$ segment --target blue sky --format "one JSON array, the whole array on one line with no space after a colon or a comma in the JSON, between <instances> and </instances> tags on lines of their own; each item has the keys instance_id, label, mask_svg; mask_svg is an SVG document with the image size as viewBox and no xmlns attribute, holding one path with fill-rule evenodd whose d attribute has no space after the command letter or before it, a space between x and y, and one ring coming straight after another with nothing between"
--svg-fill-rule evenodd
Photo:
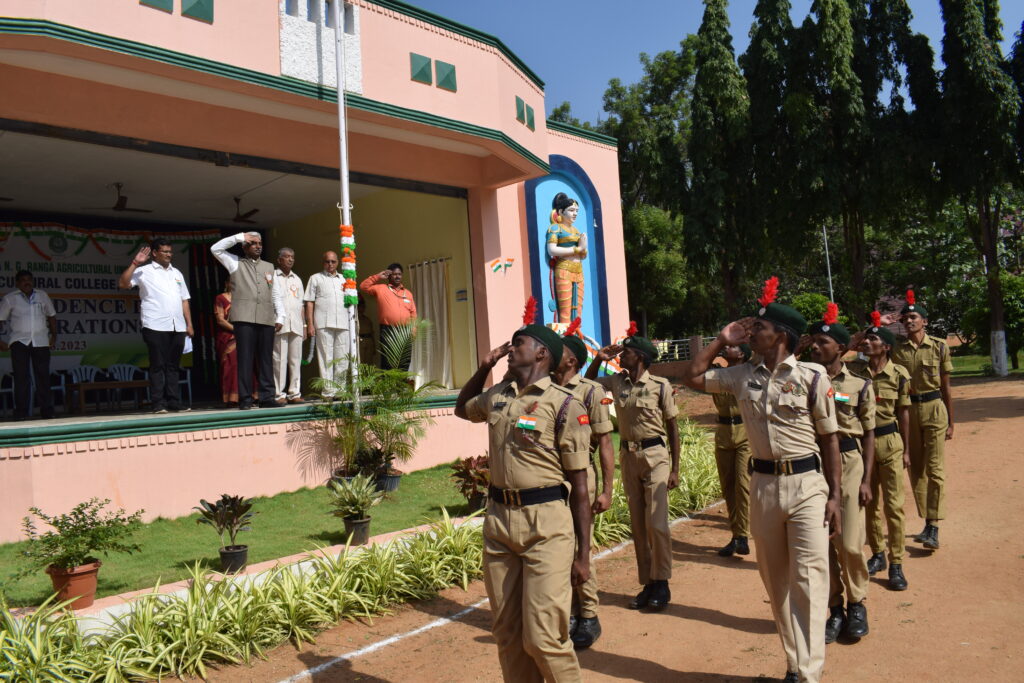
<instances>
[{"instance_id":1,"label":"blue sky","mask_svg":"<svg viewBox=\"0 0 1024 683\"><path fill-rule=\"evenodd\" d=\"M602 114L602 97L610 78L618 77L625 83L635 82L641 75L638 56L642 51L651 54L675 48L687 33L697 33L703 12L702 0L581 0L412 0L412 4L497 36L521 58L545 81L548 112L564 100L571 101L575 116L595 122ZM939 0L909 0L914 14L913 29L928 35L937 57L941 51L942 25ZM729 7L735 51L739 54L746 50L755 0L732 0ZM1019 0L1001 0L1001 13L1004 26L1004 53L1008 51L1024 17L1024 3ZM794 23L801 23L809 10L811 0L791 0Z\"/></svg>"}]
</instances>

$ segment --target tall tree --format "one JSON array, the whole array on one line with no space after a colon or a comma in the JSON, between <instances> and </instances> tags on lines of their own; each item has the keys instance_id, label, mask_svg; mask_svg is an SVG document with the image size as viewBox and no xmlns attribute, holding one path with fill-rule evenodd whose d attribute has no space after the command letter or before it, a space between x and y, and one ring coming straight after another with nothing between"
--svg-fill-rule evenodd
<instances>
[{"instance_id":1,"label":"tall tree","mask_svg":"<svg viewBox=\"0 0 1024 683\"><path fill-rule=\"evenodd\" d=\"M1001 32L998 22L998 3L994 0L941 0L944 28L942 57L946 67L942 76L945 120L946 156L942 171L945 180L962 202L973 242L981 255L985 269L991 326L991 354L993 367L997 375L1004 376L1008 373L1006 351L1004 310L998 253L998 226L1000 221L1001 203L994 195L998 187L1019 177L1016 137L1021 98L1011 77L1003 67L1001 52L996 38Z\"/></svg>"},{"instance_id":2,"label":"tall tree","mask_svg":"<svg viewBox=\"0 0 1024 683\"><path fill-rule=\"evenodd\" d=\"M689 149L692 168L691 202L685 226L688 235L687 246L695 261L716 271L720 277L727 311L731 316L738 313L740 282L748 255L756 251L757 243L749 239L748 222L744 214L749 204L750 170L749 137L749 105L745 82L734 57L727 13L727 0L704 0L705 10L697 41L696 72L692 104L693 126Z\"/></svg>"}]
</instances>

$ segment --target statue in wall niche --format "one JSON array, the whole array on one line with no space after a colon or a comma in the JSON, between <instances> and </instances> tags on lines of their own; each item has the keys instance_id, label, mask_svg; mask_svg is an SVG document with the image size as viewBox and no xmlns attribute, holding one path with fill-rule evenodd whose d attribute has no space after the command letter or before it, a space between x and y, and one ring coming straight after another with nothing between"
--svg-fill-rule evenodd
<instances>
[{"instance_id":1,"label":"statue in wall niche","mask_svg":"<svg viewBox=\"0 0 1024 683\"><path fill-rule=\"evenodd\" d=\"M587 236L573 225L579 214L579 202L560 192L554 198L552 203L551 224L546 235L546 245L551 271L551 291L556 307L555 323L567 323L582 315L584 290L583 260L588 256Z\"/></svg>"}]
</instances>

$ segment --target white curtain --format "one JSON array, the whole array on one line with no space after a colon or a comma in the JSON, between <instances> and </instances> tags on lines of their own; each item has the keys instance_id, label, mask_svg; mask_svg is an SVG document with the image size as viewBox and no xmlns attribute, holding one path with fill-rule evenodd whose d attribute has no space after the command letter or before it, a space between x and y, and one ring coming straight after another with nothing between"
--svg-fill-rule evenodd
<instances>
[{"instance_id":1,"label":"white curtain","mask_svg":"<svg viewBox=\"0 0 1024 683\"><path fill-rule=\"evenodd\" d=\"M410 281L408 285L412 292L416 302L418 317L430 322L426 338L414 345L410 371L415 375L417 388L431 380L448 389L453 388L451 355L448 279L449 257L412 263L409 268Z\"/></svg>"}]
</instances>

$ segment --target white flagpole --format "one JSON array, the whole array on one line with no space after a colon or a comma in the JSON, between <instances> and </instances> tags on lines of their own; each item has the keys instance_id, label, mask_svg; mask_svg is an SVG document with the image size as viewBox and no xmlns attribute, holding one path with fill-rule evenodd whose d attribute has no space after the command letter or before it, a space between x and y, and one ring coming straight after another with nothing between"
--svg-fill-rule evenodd
<instances>
[{"instance_id":1,"label":"white flagpole","mask_svg":"<svg viewBox=\"0 0 1024 683\"><path fill-rule=\"evenodd\" d=\"M829 300L834 302L835 301L833 289L832 278L829 254L828 241L826 226L823 224L822 228L824 240L825 257L826 261L828 278L829 291L830 293Z\"/></svg>"},{"instance_id":2,"label":"white flagpole","mask_svg":"<svg viewBox=\"0 0 1024 683\"><path fill-rule=\"evenodd\" d=\"M341 200L340 204L342 224L351 225L351 212L349 178L349 166L347 136L347 126L345 102L344 13L342 9L343 0L331 0L329 4L333 20L335 35L336 77L339 149L340 160L339 175ZM357 361L351 370L354 380L357 372L359 346L357 306L347 306L349 329L349 356Z\"/></svg>"}]
</instances>

